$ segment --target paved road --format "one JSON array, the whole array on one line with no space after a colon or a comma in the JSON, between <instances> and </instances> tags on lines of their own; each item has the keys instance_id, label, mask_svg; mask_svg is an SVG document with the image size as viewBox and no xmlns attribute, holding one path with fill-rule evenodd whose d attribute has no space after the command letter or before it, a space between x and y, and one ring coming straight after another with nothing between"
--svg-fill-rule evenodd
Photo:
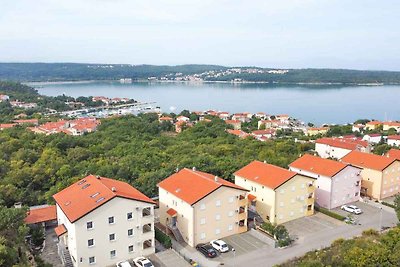
<instances>
[{"instance_id":1,"label":"paved road","mask_svg":"<svg viewBox=\"0 0 400 267\"><path fill-rule=\"evenodd\" d=\"M229 259L225 260L225 266L271 266L282 263L290 259L304 255L306 252L325 247L330 245L335 240L341 238L351 238L360 235L365 230L373 228L378 230L381 224L380 210L375 204L371 205L363 203L362 204L356 203L362 208L368 210L368 215L362 218L361 225L352 225L342 224L334 225L329 217L328 222L322 222L327 225L316 232L309 231L309 225L304 223L304 218L293 221L294 224L298 220L300 224L304 224L304 233L298 232L302 236L292 246L284 249L274 248L267 246L243 255L238 256L234 259ZM382 209L382 226L395 226L398 220L393 210ZM311 217L317 216L321 217L315 221L318 221L325 216L318 214Z\"/></svg>"}]
</instances>

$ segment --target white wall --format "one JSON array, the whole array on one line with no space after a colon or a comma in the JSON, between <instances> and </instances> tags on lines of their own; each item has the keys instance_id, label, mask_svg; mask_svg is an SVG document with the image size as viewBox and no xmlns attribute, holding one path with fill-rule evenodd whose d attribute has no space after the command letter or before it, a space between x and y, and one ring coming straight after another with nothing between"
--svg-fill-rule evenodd
<instances>
[{"instance_id":1,"label":"white wall","mask_svg":"<svg viewBox=\"0 0 400 267\"><path fill-rule=\"evenodd\" d=\"M340 159L352 151L350 150L336 147L332 147L328 145L324 144L316 143L315 148L316 151L321 158L333 158Z\"/></svg>"}]
</instances>

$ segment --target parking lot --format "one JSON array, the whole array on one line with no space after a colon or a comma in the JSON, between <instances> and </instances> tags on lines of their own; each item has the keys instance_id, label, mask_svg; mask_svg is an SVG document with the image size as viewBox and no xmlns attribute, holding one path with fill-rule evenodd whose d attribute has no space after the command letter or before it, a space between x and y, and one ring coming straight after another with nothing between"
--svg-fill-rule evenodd
<instances>
[{"instance_id":1,"label":"parking lot","mask_svg":"<svg viewBox=\"0 0 400 267\"><path fill-rule=\"evenodd\" d=\"M296 240L301 240L308 236L317 234L316 233L334 229L344 224L345 223L340 221L318 212L311 216L300 218L283 224L289 232L290 236Z\"/></svg>"},{"instance_id":2,"label":"parking lot","mask_svg":"<svg viewBox=\"0 0 400 267\"><path fill-rule=\"evenodd\" d=\"M150 258L155 266L156 267L168 267L183 266L181 267L192 266L186 261L176 252L173 250L169 249L164 251L153 254Z\"/></svg>"},{"instance_id":3,"label":"parking lot","mask_svg":"<svg viewBox=\"0 0 400 267\"><path fill-rule=\"evenodd\" d=\"M223 262L225 258L226 259L234 257L238 257L245 254L252 252L258 249L260 249L268 245L257 238L253 236L248 232L244 233L223 238L221 239L224 241L229 245L230 251L225 253L219 253L219 256L215 258L217 260ZM233 247L235 249L235 253L231 252Z\"/></svg>"}]
</instances>

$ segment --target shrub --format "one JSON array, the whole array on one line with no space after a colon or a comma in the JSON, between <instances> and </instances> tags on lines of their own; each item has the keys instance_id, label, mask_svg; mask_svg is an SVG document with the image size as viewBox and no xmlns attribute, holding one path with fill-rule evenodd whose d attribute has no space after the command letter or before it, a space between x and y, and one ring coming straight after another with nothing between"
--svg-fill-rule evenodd
<instances>
[{"instance_id":1,"label":"shrub","mask_svg":"<svg viewBox=\"0 0 400 267\"><path fill-rule=\"evenodd\" d=\"M392 208L396 208L396 206L392 204L382 201L381 204Z\"/></svg>"},{"instance_id":2,"label":"shrub","mask_svg":"<svg viewBox=\"0 0 400 267\"><path fill-rule=\"evenodd\" d=\"M344 221L346 217L329 210L325 208L321 207L319 207L315 206L315 210L320 212L326 215L341 221Z\"/></svg>"},{"instance_id":3,"label":"shrub","mask_svg":"<svg viewBox=\"0 0 400 267\"><path fill-rule=\"evenodd\" d=\"M172 242L170 237L157 228L155 228L155 238L166 248L171 248L172 246Z\"/></svg>"},{"instance_id":4,"label":"shrub","mask_svg":"<svg viewBox=\"0 0 400 267\"><path fill-rule=\"evenodd\" d=\"M378 236L379 234L376 230L372 229L366 229L368 230L364 230L362 233L363 236Z\"/></svg>"},{"instance_id":5,"label":"shrub","mask_svg":"<svg viewBox=\"0 0 400 267\"><path fill-rule=\"evenodd\" d=\"M286 228L282 225L275 226L269 222L263 222L265 223L261 224L261 228L267 232L274 237L277 241L279 247L282 247L290 245L292 241Z\"/></svg>"}]
</instances>

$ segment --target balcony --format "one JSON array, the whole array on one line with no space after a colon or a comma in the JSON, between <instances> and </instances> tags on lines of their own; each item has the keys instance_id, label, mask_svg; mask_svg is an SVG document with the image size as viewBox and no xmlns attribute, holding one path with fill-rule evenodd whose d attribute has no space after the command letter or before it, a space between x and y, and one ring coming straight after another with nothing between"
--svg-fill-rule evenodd
<instances>
[{"instance_id":1,"label":"balcony","mask_svg":"<svg viewBox=\"0 0 400 267\"><path fill-rule=\"evenodd\" d=\"M148 240L143 241L143 247L142 245L143 250L149 249L153 247L153 243L152 239L148 239Z\"/></svg>"},{"instance_id":2,"label":"balcony","mask_svg":"<svg viewBox=\"0 0 400 267\"><path fill-rule=\"evenodd\" d=\"M309 184L307 190L308 188L308 193L310 193L314 192L316 188L314 188L316 187L312 185L314 184Z\"/></svg>"},{"instance_id":3,"label":"balcony","mask_svg":"<svg viewBox=\"0 0 400 267\"><path fill-rule=\"evenodd\" d=\"M314 214L314 210L313 205L309 204L311 205L307 205L306 215L309 216L309 215L313 215Z\"/></svg>"},{"instance_id":4,"label":"balcony","mask_svg":"<svg viewBox=\"0 0 400 267\"><path fill-rule=\"evenodd\" d=\"M306 200L306 204L309 205L313 205L315 201L314 197L308 197Z\"/></svg>"},{"instance_id":5,"label":"balcony","mask_svg":"<svg viewBox=\"0 0 400 267\"><path fill-rule=\"evenodd\" d=\"M238 197L239 205L242 206L246 205L247 204L247 200L245 195L239 195Z\"/></svg>"},{"instance_id":6,"label":"balcony","mask_svg":"<svg viewBox=\"0 0 400 267\"><path fill-rule=\"evenodd\" d=\"M142 217L149 217L153 215L152 212L152 211L151 207L147 207L149 208L143 208L142 213Z\"/></svg>"},{"instance_id":7,"label":"balcony","mask_svg":"<svg viewBox=\"0 0 400 267\"><path fill-rule=\"evenodd\" d=\"M243 219L238 222L237 223L240 229L240 227L245 227L246 225L245 224L245 220Z\"/></svg>"}]
</instances>

